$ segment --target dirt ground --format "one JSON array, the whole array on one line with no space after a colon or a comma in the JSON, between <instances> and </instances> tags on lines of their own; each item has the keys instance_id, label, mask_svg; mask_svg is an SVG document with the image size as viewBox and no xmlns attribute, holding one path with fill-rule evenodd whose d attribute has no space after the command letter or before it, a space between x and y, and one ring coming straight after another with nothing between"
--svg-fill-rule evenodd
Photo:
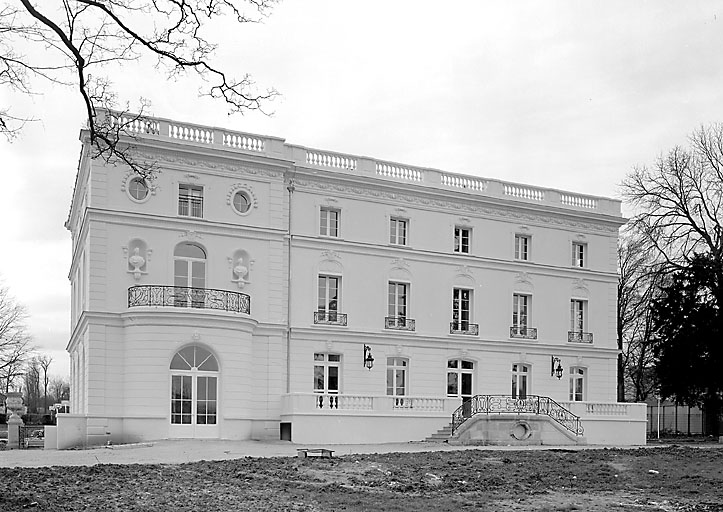
<instances>
[{"instance_id":1,"label":"dirt ground","mask_svg":"<svg viewBox=\"0 0 723 512\"><path fill-rule=\"evenodd\" d=\"M723 448L677 446L626 450L616 449L586 450L507 451L475 450L467 451L349 455L331 459L282 457L278 458L257 458L181 464L103 465L72 467L0 468L0 510L186 511L205 510L273 511L447 511L468 510L503 511L723 511Z\"/></svg>"}]
</instances>

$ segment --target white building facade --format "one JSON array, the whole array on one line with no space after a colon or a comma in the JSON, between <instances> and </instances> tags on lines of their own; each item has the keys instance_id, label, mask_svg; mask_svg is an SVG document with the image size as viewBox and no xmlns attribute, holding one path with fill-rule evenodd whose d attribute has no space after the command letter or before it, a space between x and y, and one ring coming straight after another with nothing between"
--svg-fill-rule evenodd
<instances>
[{"instance_id":1,"label":"white building facade","mask_svg":"<svg viewBox=\"0 0 723 512\"><path fill-rule=\"evenodd\" d=\"M91 157L85 131L75 191L67 226L73 237L72 267L71 413L59 417L57 446L167 438L286 439L301 443L353 443L421 440L448 424L455 409L479 396L493 395L514 404L545 396L580 418L587 443L644 444L645 406L615 403L617 355L615 336L617 230L623 222L619 201L515 184L289 145L281 139L153 118L125 118L136 153L157 168L151 181Z\"/></svg>"}]
</instances>

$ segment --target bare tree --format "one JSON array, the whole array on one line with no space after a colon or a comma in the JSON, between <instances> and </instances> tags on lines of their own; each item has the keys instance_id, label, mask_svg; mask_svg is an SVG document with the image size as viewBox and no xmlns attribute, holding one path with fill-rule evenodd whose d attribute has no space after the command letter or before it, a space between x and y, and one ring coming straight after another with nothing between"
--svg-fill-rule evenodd
<instances>
[{"instance_id":1,"label":"bare tree","mask_svg":"<svg viewBox=\"0 0 723 512\"><path fill-rule=\"evenodd\" d=\"M27 315L25 309L10 293L9 289L0 283L0 389L7 393L23 373L23 367L32 352L31 338L27 331L26 322Z\"/></svg>"},{"instance_id":2,"label":"bare tree","mask_svg":"<svg viewBox=\"0 0 723 512\"><path fill-rule=\"evenodd\" d=\"M41 372L40 365L36 357L32 358L26 363L24 372L23 381L24 381L25 403L28 409L28 413L37 413L40 407L40 376Z\"/></svg>"},{"instance_id":3,"label":"bare tree","mask_svg":"<svg viewBox=\"0 0 723 512\"><path fill-rule=\"evenodd\" d=\"M696 253L710 254L717 262L723 259L723 123L697 129L689 137L690 148L676 147L658 159L652 168L644 167L636 168L622 183L623 194L639 212L631 220L632 225L647 237L648 242L669 265L681 269L688 265Z\"/></svg>"},{"instance_id":4,"label":"bare tree","mask_svg":"<svg viewBox=\"0 0 723 512\"><path fill-rule=\"evenodd\" d=\"M36 358L42 372L43 396L43 411L45 414L48 410L48 402L47 404L49 381L49 376L48 371L53 359L52 357L46 354L47 355L41 355Z\"/></svg>"},{"instance_id":5,"label":"bare tree","mask_svg":"<svg viewBox=\"0 0 723 512\"><path fill-rule=\"evenodd\" d=\"M133 157L132 150L121 140L140 119L147 102L142 100L135 116L116 116L110 119L98 115L101 109L117 109L117 98L107 71L118 71L125 63L151 56L172 80L193 73L204 83L198 93L225 102L230 113L264 110L264 105L278 94L274 89L258 92L249 74L236 79L211 62L217 46L207 38L217 27L213 24L220 18L230 18L242 25L262 20L276 0L47 0L43 2L0 0L0 87L24 94L32 94L35 80L47 80L51 83L76 87L84 103L91 145L97 156L109 161L126 163L142 175L148 174L153 168ZM10 138L22 127L23 116L10 110L9 106L0 106L0 133ZM20 49L29 49L29 54L20 53Z\"/></svg>"},{"instance_id":6,"label":"bare tree","mask_svg":"<svg viewBox=\"0 0 723 512\"><path fill-rule=\"evenodd\" d=\"M618 244L617 334L619 354L618 361L618 401L623 402L628 398L636 402L643 402L657 387L654 369L654 330L652 312L652 303L662 295L660 287L666 273L646 235L629 228L624 230Z\"/></svg>"},{"instance_id":7,"label":"bare tree","mask_svg":"<svg viewBox=\"0 0 723 512\"><path fill-rule=\"evenodd\" d=\"M55 402L59 402L63 400L69 400L70 396L70 385L68 379L65 377L54 377L50 380L49 387L50 393L53 398Z\"/></svg>"}]
</instances>

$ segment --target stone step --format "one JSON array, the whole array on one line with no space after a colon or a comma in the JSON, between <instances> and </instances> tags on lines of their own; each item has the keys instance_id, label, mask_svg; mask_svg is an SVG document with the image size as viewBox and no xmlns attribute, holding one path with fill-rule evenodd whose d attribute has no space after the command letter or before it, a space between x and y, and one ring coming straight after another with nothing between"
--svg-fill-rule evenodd
<instances>
[{"instance_id":1,"label":"stone step","mask_svg":"<svg viewBox=\"0 0 723 512\"><path fill-rule=\"evenodd\" d=\"M452 434L452 428L451 424L450 424L440 429L435 433L425 438L425 441L430 442L445 442L449 440Z\"/></svg>"}]
</instances>

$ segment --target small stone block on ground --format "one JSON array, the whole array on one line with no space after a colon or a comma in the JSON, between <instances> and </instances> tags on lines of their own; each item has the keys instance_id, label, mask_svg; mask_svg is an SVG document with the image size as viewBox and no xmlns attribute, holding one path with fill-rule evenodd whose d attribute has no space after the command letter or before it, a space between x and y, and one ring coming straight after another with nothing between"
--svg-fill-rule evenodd
<instances>
[{"instance_id":1,"label":"small stone block on ground","mask_svg":"<svg viewBox=\"0 0 723 512\"><path fill-rule=\"evenodd\" d=\"M301 458L313 457L322 458L332 458L335 451L321 448L315 449L297 449L298 457Z\"/></svg>"}]
</instances>

